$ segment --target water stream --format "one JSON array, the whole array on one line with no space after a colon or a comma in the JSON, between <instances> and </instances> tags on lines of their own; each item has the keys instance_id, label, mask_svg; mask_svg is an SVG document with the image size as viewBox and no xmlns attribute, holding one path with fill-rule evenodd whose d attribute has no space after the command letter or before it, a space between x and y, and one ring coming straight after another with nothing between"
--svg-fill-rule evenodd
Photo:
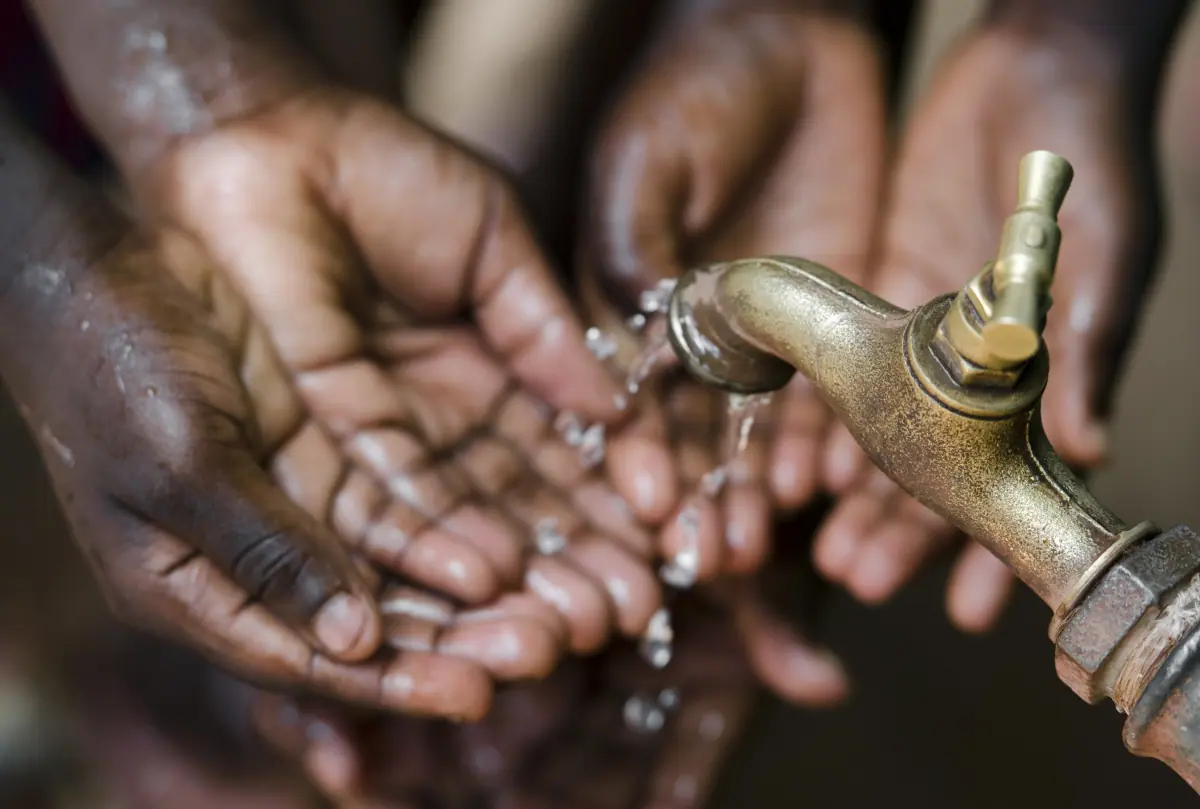
<instances>
[{"instance_id":1,"label":"water stream","mask_svg":"<svg viewBox=\"0 0 1200 809\"><path fill-rule=\"evenodd\" d=\"M625 379L624 392L615 403L621 410L637 397L646 381L677 366L678 361L668 341L666 311L676 282L664 280L641 296L641 312L628 319L624 325L637 337L641 348L629 366ZM738 474L738 461L747 448L758 413L770 401L770 394L745 396L731 394L728 398L725 433L715 467L702 477L695 493L702 499L715 500L721 495L727 483ZM694 502L681 509L676 519L685 539L684 548L660 569L659 576L668 589L666 604L695 583L699 566L700 511ZM606 435L602 424L586 425L576 413L560 412L554 422L554 428L564 441L578 451L581 463L588 469L602 464L605 456ZM656 696L633 694L624 706L624 721L630 729L644 733L661 731L668 714L678 708L680 696L675 689L667 689ZM670 607L665 605L652 617L638 647L642 656L655 669L665 669L673 657L674 632ZM539 553L551 555L561 552L567 542L552 519L544 519L535 526L535 545ZM593 326L586 334L587 347L599 360L607 362L618 356L619 344L615 336Z\"/></svg>"}]
</instances>

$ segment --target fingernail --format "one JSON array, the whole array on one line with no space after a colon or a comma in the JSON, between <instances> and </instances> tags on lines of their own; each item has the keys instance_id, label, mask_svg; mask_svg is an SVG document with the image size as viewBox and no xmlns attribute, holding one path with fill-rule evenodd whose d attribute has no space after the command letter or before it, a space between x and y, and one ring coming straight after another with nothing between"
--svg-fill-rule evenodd
<instances>
[{"instance_id":1,"label":"fingernail","mask_svg":"<svg viewBox=\"0 0 1200 809\"><path fill-rule=\"evenodd\" d=\"M844 690L847 682L847 673L840 659L828 650L797 649L792 656L790 662L793 673L797 678L806 681L809 687L825 691L827 695Z\"/></svg>"},{"instance_id":2,"label":"fingernail","mask_svg":"<svg viewBox=\"0 0 1200 809\"><path fill-rule=\"evenodd\" d=\"M638 472L634 479L634 499L637 510L648 511L652 509L656 502L657 488L654 476L646 472Z\"/></svg>"},{"instance_id":3,"label":"fingernail","mask_svg":"<svg viewBox=\"0 0 1200 809\"><path fill-rule=\"evenodd\" d=\"M858 562L850 576L850 581L855 594L862 600L869 603L881 602L893 593L897 585L896 564L886 553L874 547L869 547L859 558Z\"/></svg>"},{"instance_id":4,"label":"fingernail","mask_svg":"<svg viewBox=\"0 0 1200 809\"><path fill-rule=\"evenodd\" d=\"M361 638L370 620L370 611L367 605L359 598L348 593L340 593L327 602L318 614L314 622L313 630L317 638L331 655L344 655L354 650Z\"/></svg>"}]
</instances>

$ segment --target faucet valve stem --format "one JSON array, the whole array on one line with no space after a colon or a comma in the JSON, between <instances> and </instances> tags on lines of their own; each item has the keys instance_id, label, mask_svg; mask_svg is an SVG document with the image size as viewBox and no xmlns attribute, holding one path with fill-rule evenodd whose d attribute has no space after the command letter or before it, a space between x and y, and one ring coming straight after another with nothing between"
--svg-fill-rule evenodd
<instances>
[{"instance_id":1,"label":"faucet valve stem","mask_svg":"<svg viewBox=\"0 0 1200 809\"><path fill-rule=\"evenodd\" d=\"M1063 158L1048 151L1036 151L1026 155L1019 164L1017 207L1005 223L996 257L961 290L940 326L933 348L960 385L978 384L989 387L1012 387L1025 363L1038 353L1061 239L1057 216L1073 177L1073 167Z\"/></svg>"}]
</instances>

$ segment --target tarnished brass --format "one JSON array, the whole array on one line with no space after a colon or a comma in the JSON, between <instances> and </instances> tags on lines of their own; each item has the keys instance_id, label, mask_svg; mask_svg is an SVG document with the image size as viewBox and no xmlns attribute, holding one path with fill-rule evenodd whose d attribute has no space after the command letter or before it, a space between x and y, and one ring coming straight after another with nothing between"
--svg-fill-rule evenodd
<instances>
[{"instance_id":1,"label":"tarnished brass","mask_svg":"<svg viewBox=\"0 0 1200 809\"><path fill-rule=\"evenodd\" d=\"M914 310L903 311L824 267L799 258L756 258L692 270L677 283L668 311L670 340L684 367L705 383L741 394L777 390L797 371L809 379L876 464L909 493L987 547L1055 611L1051 630L1060 677L1089 703L1110 696L1131 716L1126 733L1131 751L1163 759L1200 789L1200 731L1190 731L1200 710L1200 539L1185 527L1163 533L1147 522L1131 528L1102 506L1056 454L1043 432L1039 407L1050 365L1041 339L1060 236L1055 218L1071 179L1071 166L1051 153L1035 152L1021 161L1020 202L1006 224L997 258L955 295L942 296ZM1168 651L1182 662L1162 667ZM1191 631L1193 650L1178 641Z\"/></svg>"},{"instance_id":2,"label":"tarnished brass","mask_svg":"<svg viewBox=\"0 0 1200 809\"><path fill-rule=\"evenodd\" d=\"M1006 221L996 257L961 290L942 322L933 344L935 352L959 385L1009 387L1015 385L1025 364L1037 354L1050 302L1049 293L1061 240L1057 216L1073 177L1073 169L1065 159L1044 150L1027 154L1020 162L1018 174L1018 201L1015 212Z\"/></svg>"},{"instance_id":3,"label":"tarnished brass","mask_svg":"<svg viewBox=\"0 0 1200 809\"><path fill-rule=\"evenodd\" d=\"M1035 354L1012 389L958 386L932 352L931 343L952 299L947 295L911 312L903 311L820 265L793 257L743 260L687 274L678 285L669 310L672 342L684 365L705 382L742 393L778 389L789 377L780 371L781 360L810 379L872 459L909 493L987 546L1052 607L1057 607L1085 571L1128 526L1100 505L1053 451L1042 430L1038 406L1049 368L1044 347Z\"/></svg>"}]
</instances>

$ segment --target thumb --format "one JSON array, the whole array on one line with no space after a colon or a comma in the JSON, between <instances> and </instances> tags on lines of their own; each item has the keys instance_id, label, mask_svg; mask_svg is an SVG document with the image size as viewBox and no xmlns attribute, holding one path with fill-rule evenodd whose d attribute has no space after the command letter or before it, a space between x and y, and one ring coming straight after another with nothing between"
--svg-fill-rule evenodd
<instances>
[{"instance_id":1,"label":"thumb","mask_svg":"<svg viewBox=\"0 0 1200 809\"><path fill-rule=\"evenodd\" d=\"M332 657L346 661L360 661L375 652L381 641L380 619L370 589L335 535L289 500L247 451L217 450L185 472L168 474L165 482L152 488L151 507L144 514L153 524L187 542L196 551L177 566L201 555L211 560L247 594L247 604L260 603Z\"/></svg>"}]
</instances>

